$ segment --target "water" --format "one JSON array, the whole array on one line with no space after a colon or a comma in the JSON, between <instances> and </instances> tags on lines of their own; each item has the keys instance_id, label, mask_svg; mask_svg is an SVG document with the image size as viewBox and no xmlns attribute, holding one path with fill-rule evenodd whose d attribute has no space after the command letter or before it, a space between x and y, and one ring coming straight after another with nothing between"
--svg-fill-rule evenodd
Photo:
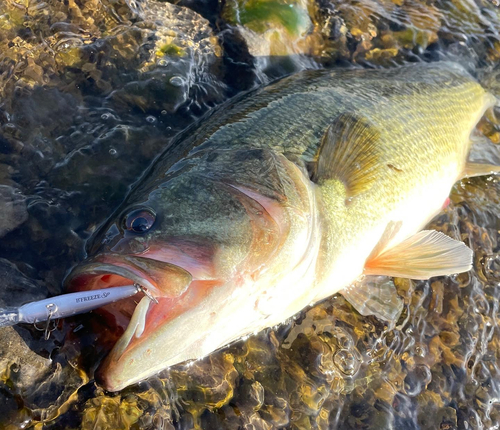
<instances>
[{"instance_id":1,"label":"water","mask_svg":"<svg viewBox=\"0 0 500 430\"><path fill-rule=\"evenodd\" d=\"M228 97L299 69L343 66L376 67L455 57L474 67L484 85L500 96L500 12L495 2L462 0L425 2L410 0L378 1L289 1L290 12L283 13L283 2L259 0L242 7L243 1L182 1L176 5L152 1L83 0L79 2L4 0L0 5L0 198L3 212L0 221L0 307L9 307L61 293L61 282L68 270L84 257L84 242L111 213L152 160L168 146L169 138ZM476 251L473 272L426 282L395 281L405 303L404 312L393 328L372 317L360 317L340 295L327 300L281 325L247 338L188 366L177 366L117 394L105 393L90 377L106 349L97 345L92 314L52 326L50 340L44 341L44 327L20 326L0 330L0 428L249 428L307 428L456 429L495 428L500 421L499 326L498 284L500 280L499 230L500 186L498 178L477 178L458 182L451 196L452 202L430 226L465 241ZM500 143L500 115L489 114L480 129L495 142Z\"/></svg>"}]
</instances>

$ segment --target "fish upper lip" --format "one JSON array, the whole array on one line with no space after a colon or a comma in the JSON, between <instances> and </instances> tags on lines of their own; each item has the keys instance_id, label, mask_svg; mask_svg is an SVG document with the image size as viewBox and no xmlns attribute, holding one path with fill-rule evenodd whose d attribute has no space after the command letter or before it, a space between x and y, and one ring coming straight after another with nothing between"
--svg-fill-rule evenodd
<instances>
[{"instance_id":1,"label":"fish upper lip","mask_svg":"<svg viewBox=\"0 0 500 430\"><path fill-rule=\"evenodd\" d=\"M157 287L148 279L144 273L141 277L140 271L134 268L139 274L126 267L120 265L107 262L97 258L85 264L77 266L71 271L66 280L66 282L69 286L75 278L81 275L115 274L131 280L133 282L151 291L158 291Z\"/></svg>"}]
</instances>

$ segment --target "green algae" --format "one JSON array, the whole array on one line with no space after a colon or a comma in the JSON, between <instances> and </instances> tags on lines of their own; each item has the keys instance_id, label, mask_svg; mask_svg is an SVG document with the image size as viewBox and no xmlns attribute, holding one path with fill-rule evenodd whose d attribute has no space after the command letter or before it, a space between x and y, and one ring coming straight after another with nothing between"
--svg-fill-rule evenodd
<instances>
[{"instance_id":1,"label":"green algae","mask_svg":"<svg viewBox=\"0 0 500 430\"><path fill-rule=\"evenodd\" d=\"M298 1L262 0L244 0L242 1L227 2L225 6L228 10L227 14L229 18L228 22L245 26L258 33L263 33L271 27L276 25L282 26L291 34L297 36L302 35L310 27L311 23L308 12Z\"/></svg>"},{"instance_id":2,"label":"green algae","mask_svg":"<svg viewBox=\"0 0 500 430\"><path fill-rule=\"evenodd\" d=\"M186 55L186 53L183 49L176 45L172 43L168 43L161 46L160 47L156 54L159 57L164 55L182 57Z\"/></svg>"}]
</instances>

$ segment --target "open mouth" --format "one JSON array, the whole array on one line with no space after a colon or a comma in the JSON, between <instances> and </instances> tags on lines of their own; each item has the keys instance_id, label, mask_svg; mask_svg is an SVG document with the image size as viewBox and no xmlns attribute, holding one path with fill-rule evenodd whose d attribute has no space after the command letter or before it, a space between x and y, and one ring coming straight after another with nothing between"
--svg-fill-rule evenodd
<instances>
[{"instance_id":1,"label":"open mouth","mask_svg":"<svg viewBox=\"0 0 500 430\"><path fill-rule=\"evenodd\" d=\"M192 281L190 273L177 266L149 258L125 256L114 254L103 254L75 268L67 278L66 283L70 291L94 290L135 284L141 287L145 291L126 299L101 307L95 311L100 317L102 322L114 336L112 354L117 360L125 350L145 338L144 334L153 330L160 324L174 317L177 309L177 302L181 301Z\"/></svg>"},{"instance_id":2,"label":"open mouth","mask_svg":"<svg viewBox=\"0 0 500 430\"><path fill-rule=\"evenodd\" d=\"M123 363L136 355L136 351L146 346L150 350L149 342L155 338L155 334L162 325L169 322L198 304L209 294L212 287L219 285L221 281L210 279L193 279L190 273L178 266L149 258L134 256L125 256L113 253L99 255L76 267L69 275L66 281L67 287L70 291L92 290L137 284L144 288L148 295L142 292L128 298L102 307L93 312L100 317L96 318L98 326L102 325L107 330L102 330L109 353L96 371L96 380L105 387L114 391L112 382L106 380L109 370L113 368L121 368Z\"/></svg>"},{"instance_id":3,"label":"open mouth","mask_svg":"<svg viewBox=\"0 0 500 430\"><path fill-rule=\"evenodd\" d=\"M75 268L66 281L70 291L85 291L117 287L127 285L136 284L155 294L158 290L147 277L128 268L107 263L93 262ZM105 324L113 329L113 333L120 336L126 330L133 315L136 307L140 300L145 296L143 292L124 300L106 305L94 311L101 316Z\"/></svg>"}]
</instances>

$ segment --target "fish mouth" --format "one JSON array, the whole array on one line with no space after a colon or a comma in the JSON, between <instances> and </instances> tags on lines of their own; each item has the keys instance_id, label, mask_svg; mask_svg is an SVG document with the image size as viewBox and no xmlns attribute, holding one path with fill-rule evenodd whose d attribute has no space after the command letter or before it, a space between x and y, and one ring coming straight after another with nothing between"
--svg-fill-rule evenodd
<instances>
[{"instance_id":1,"label":"fish mouth","mask_svg":"<svg viewBox=\"0 0 500 430\"><path fill-rule=\"evenodd\" d=\"M174 318L183 309L179 304L187 294L191 284L196 285L190 273L181 267L169 263L140 256L126 256L115 254L104 254L90 259L73 269L64 281L69 291L83 291L137 284L146 291L133 296L102 307L94 311L100 318L96 318L99 324L106 328L106 338L104 342L113 345L105 359L101 362L95 373L95 378L98 383L110 391L116 391L121 388L110 375L113 369L122 358L127 358L138 344L147 342L149 337L158 327Z\"/></svg>"}]
</instances>

